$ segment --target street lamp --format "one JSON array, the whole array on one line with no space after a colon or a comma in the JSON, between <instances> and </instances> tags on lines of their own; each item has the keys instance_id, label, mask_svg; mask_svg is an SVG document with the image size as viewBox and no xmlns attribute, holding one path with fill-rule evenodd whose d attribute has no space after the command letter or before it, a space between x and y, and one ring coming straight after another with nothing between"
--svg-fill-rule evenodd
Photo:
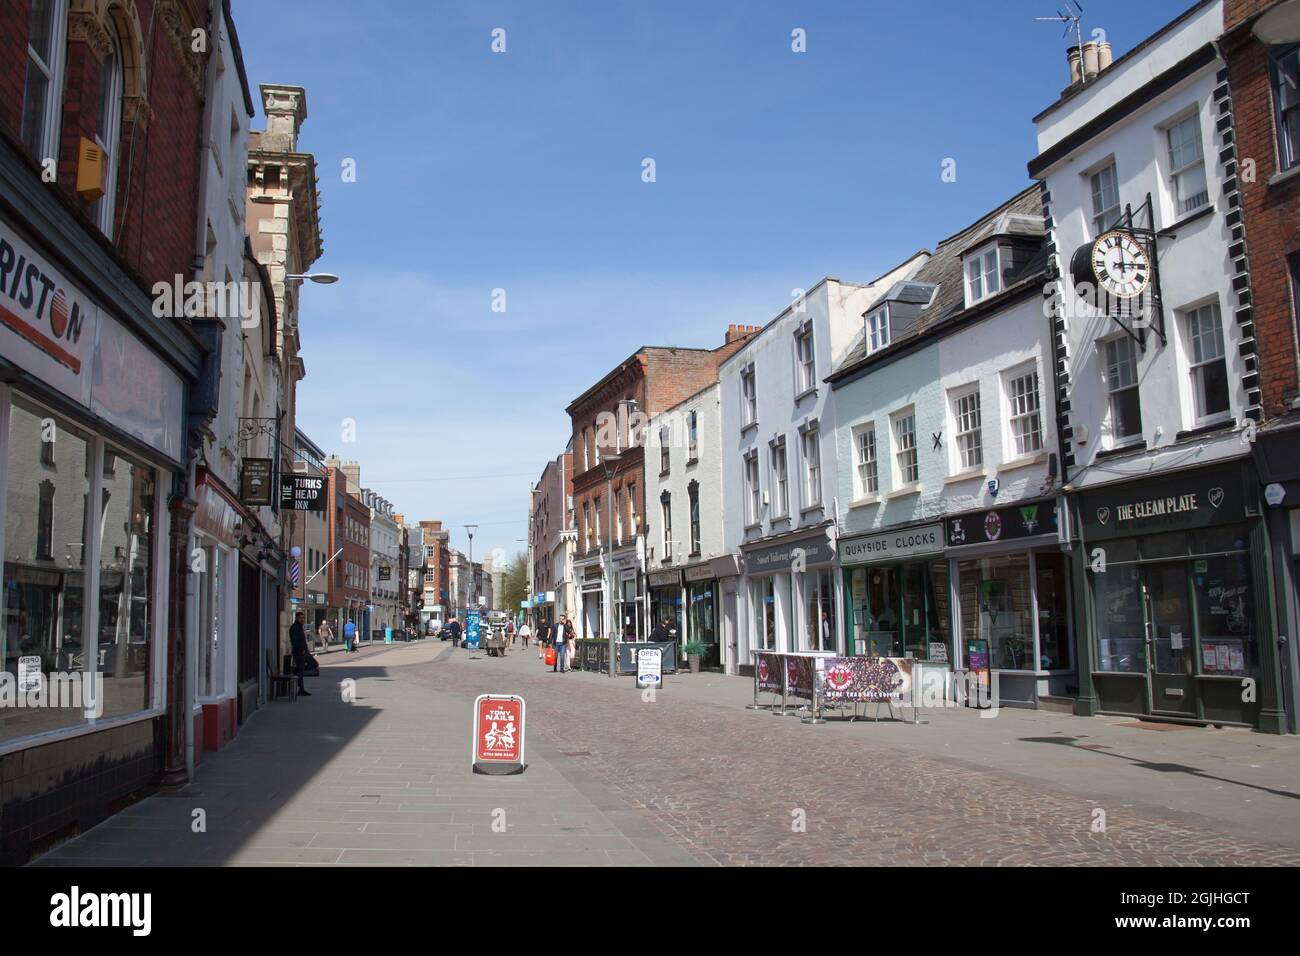
<instances>
[{"instance_id":1,"label":"street lamp","mask_svg":"<svg viewBox=\"0 0 1300 956\"><path fill-rule=\"evenodd\" d=\"M622 457L619 453L602 456L601 463L607 480L607 521L605 529L605 535L608 542L608 558L606 564L606 596L605 619L609 658L608 663L610 678L616 675L615 661L616 644L613 624L613 608L614 588L612 558L613 542L612 497L612 478Z\"/></svg>"},{"instance_id":2,"label":"street lamp","mask_svg":"<svg viewBox=\"0 0 1300 956\"><path fill-rule=\"evenodd\" d=\"M468 616L471 598L475 598L474 591L474 572L472 554L473 556L473 540L474 532L478 529L478 524L466 524L465 526L469 541L469 561L466 612Z\"/></svg>"},{"instance_id":3,"label":"street lamp","mask_svg":"<svg viewBox=\"0 0 1300 956\"><path fill-rule=\"evenodd\" d=\"M284 277L286 281L311 281L320 284L333 284L340 280L336 274L322 273L288 274Z\"/></svg>"}]
</instances>

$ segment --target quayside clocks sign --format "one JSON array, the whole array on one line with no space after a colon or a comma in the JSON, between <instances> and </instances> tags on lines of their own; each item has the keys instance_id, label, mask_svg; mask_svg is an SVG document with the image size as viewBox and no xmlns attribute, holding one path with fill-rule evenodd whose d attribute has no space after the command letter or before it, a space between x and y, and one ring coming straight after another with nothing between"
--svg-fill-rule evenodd
<instances>
[{"instance_id":1,"label":"quayside clocks sign","mask_svg":"<svg viewBox=\"0 0 1300 956\"><path fill-rule=\"evenodd\" d=\"M1155 479L1125 483L1083 492L1080 498L1083 533L1086 540L1102 540L1168 531L1189 530L1219 524L1238 522L1244 519L1244 503L1240 470L1237 463L1185 472L1164 474Z\"/></svg>"}]
</instances>

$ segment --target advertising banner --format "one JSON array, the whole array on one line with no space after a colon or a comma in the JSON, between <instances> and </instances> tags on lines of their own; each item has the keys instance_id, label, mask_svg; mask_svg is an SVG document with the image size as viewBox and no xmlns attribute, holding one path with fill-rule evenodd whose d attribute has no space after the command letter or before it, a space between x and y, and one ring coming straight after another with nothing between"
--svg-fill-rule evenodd
<instances>
[{"instance_id":1,"label":"advertising banner","mask_svg":"<svg viewBox=\"0 0 1300 956\"><path fill-rule=\"evenodd\" d=\"M477 609L472 609L467 612L465 636L464 644L466 648L473 649L478 649L480 642L480 613Z\"/></svg>"},{"instance_id":2,"label":"advertising banner","mask_svg":"<svg viewBox=\"0 0 1300 956\"><path fill-rule=\"evenodd\" d=\"M525 703L523 698L513 695L480 695L474 702L474 733L472 768L475 773L506 774L522 772L525 766Z\"/></svg>"},{"instance_id":3,"label":"advertising banner","mask_svg":"<svg viewBox=\"0 0 1300 956\"><path fill-rule=\"evenodd\" d=\"M815 658L794 654L786 656L787 692L790 697L813 700L815 689Z\"/></svg>"},{"instance_id":4,"label":"advertising banner","mask_svg":"<svg viewBox=\"0 0 1300 956\"><path fill-rule=\"evenodd\" d=\"M832 657L822 661L820 698L827 703L890 703L910 706L912 702L912 671L914 662L910 659L882 657Z\"/></svg>"},{"instance_id":5,"label":"advertising banner","mask_svg":"<svg viewBox=\"0 0 1300 956\"><path fill-rule=\"evenodd\" d=\"M781 655L773 652L758 652L756 656L756 671L758 691L762 693L780 694L784 692L784 669L781 664Z\"/></svg>"}]
</instances>

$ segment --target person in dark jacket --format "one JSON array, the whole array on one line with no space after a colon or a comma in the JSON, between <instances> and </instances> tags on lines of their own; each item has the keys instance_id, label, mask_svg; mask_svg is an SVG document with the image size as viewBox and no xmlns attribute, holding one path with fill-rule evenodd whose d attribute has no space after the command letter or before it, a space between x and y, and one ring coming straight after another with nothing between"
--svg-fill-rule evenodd
<instances>
[{"instance_id":1,"label":"person in dark jacket","mask_svg":"<svg viewBox=\"0 0 1300 956\"><path fill-rule=\"evenodd\" d=\"M303 612L297 612L294 623L290 626L290 639L293 662L294 672L297 677L299 694L303 696L312 696L305 688L303 673L306 658L309 651L304 625L305 616Z\"/></svg>"}]
</instances>

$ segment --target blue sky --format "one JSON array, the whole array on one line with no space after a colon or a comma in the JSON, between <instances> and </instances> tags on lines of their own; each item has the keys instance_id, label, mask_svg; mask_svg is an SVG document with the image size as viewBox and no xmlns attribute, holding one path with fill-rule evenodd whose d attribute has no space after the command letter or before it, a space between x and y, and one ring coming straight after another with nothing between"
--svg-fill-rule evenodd
<instances>
[{"instance_id":1,"label":"blue sky","mask_svg":"<svg viewBox=\"0 0 1300 956\"><path fill-rule=\"evenodd\" d=\"M716 347L729 323L762 324L780 312L793 290L832 274L848 281L873 279L919 248L929 248L1027 185L1026 163L1034 153L1033 116L1056 98L1068 80L1062 25L1034 21L1057 11L1056 0L785 2L754 0L607 2L381 0L233 0L250 82L304 85L310 111L299 145L317 156L326 254L313 268L340 274L341 283L304 290L301 325L307 377L299 386L298 422L325 450L362 463L362 479L410 518L441 518L463 549L465 523L478 523L474 554L524 549L528 487L569 438L566 404L642 344ZM1191 5L1192 0L1087 0L1084 30L1104 29L1117 57ZM791 52L793 29L805 30L807 53ZM956 182L940 181L944 159L956 160ZM505 29L506 53L490 51L495 28ZM656 182L641 181L645 157L655 160ZM342 442L342 420L356 421L355 442ZM494 289L505 289L506 312L492 312ZM343 163L355 159L357 182L343 182Z\"/></svg>"}]
</instances>

